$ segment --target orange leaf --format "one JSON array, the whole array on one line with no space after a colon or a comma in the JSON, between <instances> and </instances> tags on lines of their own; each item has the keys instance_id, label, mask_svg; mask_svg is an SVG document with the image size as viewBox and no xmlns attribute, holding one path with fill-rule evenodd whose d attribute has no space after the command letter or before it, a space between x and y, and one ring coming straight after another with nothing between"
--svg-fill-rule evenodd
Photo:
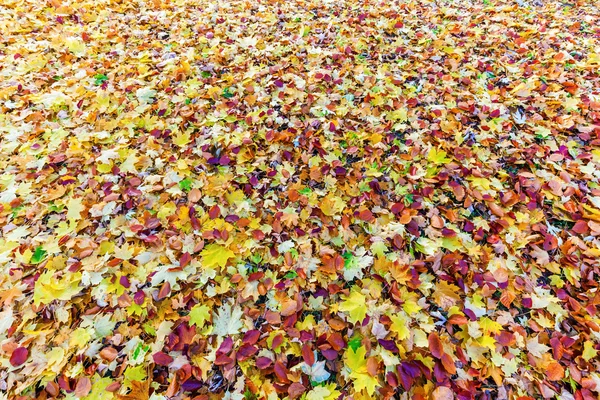
<instances>
[{"instance_id":1,"label":"orange leaf","mask_svg":"<svg viewBox=\"0 0 600 400\"><path fill-rule=\"evenodd\" d=\"M428 337L429 347L432 355L437 358L440 359L444 353L443 346L443 345L437 333L435 332L431 332Z\"/></svg>"},{"instance_id":2,"label":"orange leaf","mask_svg":"<svg viewBox=\"0 0 600 400\"><path fill-rule=\"evenodd\" d=\"M456 367L453 360L452 360L451 356L444 352L441 356L441 362L444 367L444 368L449 374L454 375L456 372Z\"/></svg>"},{"instance_id":3,"label":"orange leaf","mask_svg":"<svg viewBox=\"0 0 600 400\"><path fill-rule=\"evenodd\" d=\"M547 366L545 371L546 375L550 381L559 381L563 379L565 375L565 372L563 367L557 362L552 362Z\"/></svg>"}]
</instances>

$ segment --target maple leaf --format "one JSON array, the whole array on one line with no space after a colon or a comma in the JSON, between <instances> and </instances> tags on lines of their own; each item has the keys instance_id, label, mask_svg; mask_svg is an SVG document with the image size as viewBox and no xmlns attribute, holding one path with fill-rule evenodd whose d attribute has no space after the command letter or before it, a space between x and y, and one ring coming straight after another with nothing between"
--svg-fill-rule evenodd
<instances>
[{"instance_id":1,"label":"maple leaf","mask_svg":"<svg viewBox=\"0 0 600 400\"><path fill-rule=\"evenodd\" d=\"M189 325L195 325L199 328L202 328L207 320L209 320L210 316L210 310L208 306L204 305L197 304L190 310L189 317Z\"/></svg>"},{"instance_id":2,"label":"maple leaf","mask_svg":"<svg viewBox=\"0 0 600 400\"><path fill-rule=\"evenodd\" d=\"M365 389L370 396L374 394L377 387L379 387L379 381L377 377L371 376L368 372L367 367L366 348L362 346L355 350L350 348L345 353L345 360L346 358L345 366L350 372L348 376L353 379L354 390L359 391Z\"/></svg>"},{"instance_id":3,"label":"maple leaf","mask_svg":"<svg viewBox=\"0 0 600 400\"><path fill-rule=\"evenodd\" d=\"M348 312L349 317L348 320L353 323L357 323L362 321L367 315L366 298L359 290L355 285L351 291L349 295L345 297L344 301L340 303L339 308L340 311Z\"/></svg>"},{"instance_id":4,"label":"maple leaf","mask_svg":"<svg viewBox=\"0 0 600 400\"><path fill-rule=\"evenodd\" d=\"M336 389L336 383L331 383L323 386L316 386L303 397L304 400L336 400L341 396L341 392Z\"/></svg>"},{"instance_id":5,"label":"maple leaf","mask_svg":"<svg viewBox=\"0 0 600 400\"><path fill-rule=\"evenodd\" d=\"M77 220L81 219L81 212L85 210L85 208L83 204L82 203L82 199L80 198L70 198L67 203L67 210L68 208L67 217L68 219Z\"/></svg>"},{"instance_id":6,"label":"maple leaf","mask_svg":"<svg viewBox=\"0 0 600 400\"><path fill-rule=\"evenodd\" d=\"M543 344L539 343L539 337L534 337L534 338L527 340L527 349L530 353L536 357L542 357L543 354L547 353L550 349L549 347Z\"/></svg>"},{"instance_id":7,"label":"maple leaf","mask_svg":"<svg viewBox=\"0 0 600 400\"><path fill-rule=\"evenodd\" d=\"M86 52L86 47L85 43L81 40L76 38L68 38L66 41L66 45L69 51L75 55L79 57L85 56Z\"/></svg>"},{"instance_id":8,"label":"maple leaf","mask_svg":"<svg viewBox=\"0 0 600 400\"><path fill-rule=\"evenodd\" d=\"M445 151L436 149L437 148L432 148L429 152L427 158L427 160L435 164L443 164L447 163L452 160L449 158L447 158L447 154Z\"/></svg>"},{"instance_id":9,"label":"maple leaf","mask_svg":"<svg viewBox=\"0 0 600 400\"><path fill-rule=\"evenodd\" d=\"M373 262L374 258L370 255L366 255L366 250L362 247L356 250L355 254L348 252L344 253L344 259L345 259L343 276L344 275L344 280L351 281L357 278L362 278L364 275L364 269L369 267Z\"/></svg>"},{"instance_id":10,"label":"maple leaf","mask_svg":"<svg viewBox=\"0 0 600 400\"><path fill-rule=\"evenodd\" d=\"M409 325L410 319L405 313L400 312L390 316L392 323L390 330L396 334L398 339L401 340L407 339L410 335Z\"/></svg>"},{"instance_id":11,"label":"maple leaf","mask_svg":"<svg viewBox=\"0 0 600 400\"><path fill-rule=\"evenodd\" d=\"M136 96L141 103L150 103L154 100L153 99L157 92L156 90L151 89L147 87L143 87L136 90Z\"/></svg>"},{"instance_id":12,"label":"maple leaf","mask_svg":"<svg viewBox=\"0 0 600 400\"><path fill-rule=\"evenodd\" d=\"M83 348L90 340L92 336L88 330L80 327L75 330L71 334L69 341L69 345L78 347Z\"/></svg>"},{"instance_id":13,"label":"maple leaf","mask_svg":"<svg viewBox=\"0 0 600 400\"><path fill-rule=\"evenodd\" d=\"M201 253L202 259L202 264L207 268L212 268L218 266L222 268L226 266L229 259L235 257L235 253L226 247L216 244L210 244L205 246Z\"/></svg>"},{"instance_id":14,"label":"maple leaf","mask_svg":"<svg viewBox=\"0 0 600 400\"><path fill-rule=\"evenodd\" d=\"M319 361L310 366L305 363L302 364L302 371L310 377L311 382L314 382L314 384L319 384L328 380L331 374L325 369L325 361Z\"/></svg>"},{"instance_id":15,"label":"maple leaf","mask_svg":"<svg viewBox=\"0 0 600 400\"><path fill-rule=\"evenodd\" d=\"M42 303L46 304L56 300L70 300L74 295L78 294L81 290L79 286L82 276L80 272L68 274L59 279L54 278L54 271L48 270L40 275L35 284L34 293L34 304L38 305Z\"/></svg>"},{"instance_id":16,"label":"maple leaf","mask_svg":"<svg viewBox=\"0 0 600 400\"><path fill-rule=\"evenodd\" d=\"M344 209L346 205L344 201L340 198L332 194L328 194L325 198L323 198L319 206L324 215L331 216L336 215Z\"/></svg>"},{"instance_id":17,"label":"maple leaf","mask_svg":"<svg viewBox=\"0 0 600 400\"><path fill-rule=\"evenodd\" d=\"M225 336L237 334L243 326L242 318L243 314L241 308L237 305L233 307L228 303L222 305L213 315L213 329L212 333L218 336Z\"/></svg>"}]
</instances>

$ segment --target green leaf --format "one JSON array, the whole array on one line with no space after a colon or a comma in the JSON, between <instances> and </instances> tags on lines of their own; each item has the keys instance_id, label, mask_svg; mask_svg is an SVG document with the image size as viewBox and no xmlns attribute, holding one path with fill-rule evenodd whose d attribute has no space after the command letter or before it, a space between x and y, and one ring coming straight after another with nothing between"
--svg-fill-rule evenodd
<instances>
[{"instance_id":1,"label":"green leaf","mask_svg":"<svg viewBox=\"0 0 600 400\"><path fill-rule=\"evenodd\" d=\"M285 279L293 279L297 277L298 275L296 271L288 271L284 276Z\"/></svg>"},{"instance_id":2,"label":"green leaf","mask_svg":"<svg viewBox=\"0 0 600 400\"><path fill-rule=\"evenodd\" d=\"M94 77L95 81L95 85L98 86L102 85L104 82L108 80L108 77L104 74L96 74Z\"/></svg>"},{"instance_id":3,"label":"green leaf","mask_svg":"<svg viewBox=\"0 0 600 400\"><path fill-rule=\"evenodd\" d=\"M222 96L228 99L234 97L235 94L231 92L231 89L227 87L223 91Z\"/></svg>"},{"instance_id":4,"label":"green leaf","mask_svg":"<svg viewBox=\"0 0 600 400\"><path fill-rule=\"evenodd\" d=\"M361 344L362 338L359 336L354 336L353 338L348 341L348 346L355 351L361 346Z\"/></svg>"},{"instance_id":5,"label":"green leaf","mask_svg":"<svg viewBox=\"0 0 600 400\"><path fill-rule=\"evenodd\" d=\"M37 246L31 258L30 262L33 264L38 264L42 262L45 258L47 254L47 251L45 250L40 246Z\"/></svg>"},{"instance_id":6,"label":"green leaf","mask_svg":"<svg viewBox=\"0 0 600 400\"><path fill-rule=\"evenodd\" d=\"M192 187L193 181L191 178L185 178L179 182L179 185L180 189L186 192L188 192L190 191Z\"/></svg>"}]
</instances>

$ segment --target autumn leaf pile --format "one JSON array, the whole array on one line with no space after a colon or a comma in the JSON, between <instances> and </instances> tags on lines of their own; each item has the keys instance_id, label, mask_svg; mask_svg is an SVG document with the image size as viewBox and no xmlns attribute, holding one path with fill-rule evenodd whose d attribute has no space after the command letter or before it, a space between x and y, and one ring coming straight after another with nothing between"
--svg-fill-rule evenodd
<instances>
[{"instance_id":1,"label":"autumn leaf pile","mask_svg":"<svg viewBox=\"0 0 600 400\"><path fill-rule=\"evenodd\" d=\"M3 0L0 13L0 399L339 399L597 399L600 395L600 11L595 1L423 0L393 1L267 0L42 1Z\"/></svg>"}]
</instances>

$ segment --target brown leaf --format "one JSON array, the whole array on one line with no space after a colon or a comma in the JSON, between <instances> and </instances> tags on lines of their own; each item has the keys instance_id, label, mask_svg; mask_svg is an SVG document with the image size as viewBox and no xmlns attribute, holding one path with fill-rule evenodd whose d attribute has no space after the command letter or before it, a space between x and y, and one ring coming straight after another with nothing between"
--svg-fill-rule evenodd
<instances>
[{"instance_id":1,"label":"brown leaf","mask_svg":"<svg viewBox=\"0 0 600 400\"><path fill-rule=\"evenodd\" d=\"M371 357L367 358L367 365L366 363L367 368L367 372L373 377L377 376L378 372L379 364L376 358L377 357Z\"/></svg>"},{"instance_id":2,"label":"brown leaf","mask_svg":"<svg viewBox=\"0 0 600 400\"><path fill-rule=\"evenodd\" d=\"M104 347L99 353L100 357L110 362L114 360L117 356L118 352L115 348L111 347Z\"/></svg>"}]
</instances>

